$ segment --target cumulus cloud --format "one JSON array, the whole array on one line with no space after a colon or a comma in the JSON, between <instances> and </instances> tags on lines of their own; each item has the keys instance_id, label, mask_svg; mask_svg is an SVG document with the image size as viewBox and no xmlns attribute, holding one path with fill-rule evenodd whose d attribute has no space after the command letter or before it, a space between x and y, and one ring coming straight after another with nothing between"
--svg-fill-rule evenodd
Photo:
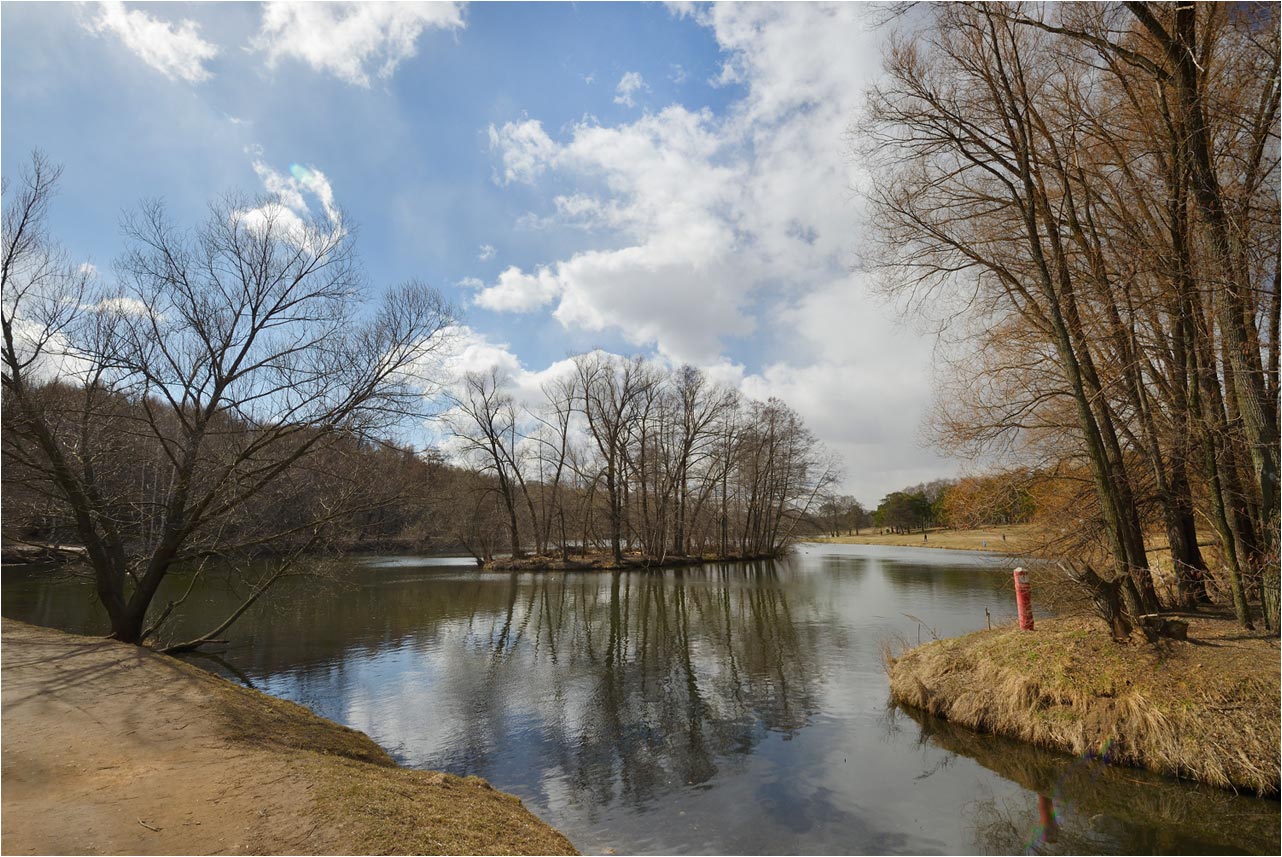
<instances>
[{"instance_id":1,"label":"cumulus cloud","mask_svg":"<svg viewBox=\"0 0 1282 857\"><path fill-rule=\"evenodd\" d=\"M484 244L480 246L477 258L481 261L487 261L493 258L496 254L496 250L494 246L489 244Z\"/></svg>"},{"instance_id":2,"label":"cumulus cloud","mask_svg":"<svg viewBox=\"0 0 1282 857\"><path fill-rule=\"evenodd\" d=\"M525 134L498 132L491 137L507 170L522 164L516 172L531 179L549 167L603 184L604 199L583 192L554 197L558 217L573 223L614 229L625 241L618 249L584 251L533 272L510 268L500 280L479 294L476 303L490 309L528 312L556 301L554 315L564 326L596 331L618 328L634 345L653 346L672 359L706 361L717 357L722 336L749 333L754 325L741 308L752 280L739 259L735 224L725 216L742 192L742 166L724 164L725 147L712 114L675 105L626 125L608 128L587 120L574 126L566 144L555 144L534 120L524 121Z\"/></svg>"},{"instance_id":3,"label":"cumulus cloud","mask_svg":"<svg viewBox=\"0 0 1282 857\"><path fill-rule=\"evenodd\" d=\"M93 362L72 346L66 336L61 331L52 331L33 321L18 316L13 318L12 331L15 351L19 359L26 363L25 371L28 377L42 383L47 381L73 379L83 381L94 368Z\"/></svg>"},{"instance_id":4,"label":"cumulus cloud","mask_svg":"<svg viewBox=\"0 0 1282 857\"><path fill-rule=\"evenodd\" d=\"M302 246L315 236L315 216L308 202L308 196L319 204L325 220L330 225L321 231L329 230L331 234L343 232L342 214L336 202L332 186L323 172L313 166L291 164L288 173L282 173L257 157L251 164L270 200L255 208L239 212L242 222L250 228L266 229L269 225Z\"/></svg>"},{"instance_id":5,"label":"cumulus cloud","mask_svg":"<svg viewBox=\"0 0 1282 857\"><path fill-rule=\"evenodd\" d=\"M514 265L504 270L493 284L482 288L475 300L476 305L495 311L506 312L528 312L547 305L561 292L561 286L556 276L545 267L532 274L526 274Z\"/></svg>"},{"instance_id":6,"label":"cumulus cloud","mask_svg":"<svg viewBox=\"0 0 1282 857\"><path fill-rule=\"evenodd\" d=\"M494 179L496 184L505 185L513 182L530 183L544 171L558 148L544 130L540 121L528 119L520 122L507 122L501 128L491 124L488 129L490 148L499 154L503 171L495 170Z\"/></svg>"},{"instance_id":7,"label":"cumulus cloud","mask_svg":"<svg viewBox=\"0 0 1282 857\"><path fill-rule=\"evenodd\" d=\"M317 71L330 74L352 85L370 87L371 74L381 79L391 78L400 63L416 54L418 37L427 29L459 29L465 26L460 5L454 3L380 2L343 3L270 2L265 4L259 31L252 43L253 48L264 53L269 67L273 67L282 59L299 60Z\"/></svg>"},{"instance_id":8,"label":"cumulus cloud","mask_svg":"<svg viewBox=\"0 0 1282 857\"><path fill-rule=\"evenodd\" d=\"M99 35L108 34L115 36L133 53L151 67L171 79L197 83L210 79L213 75L204 65L220 53L217 46L201 38L199 25L193 21L184 19L175 24L138 9L128 10L122 2L103 2L98 4L95 14L84 22L89 31Z\"/></svg>"},{"instance_id":9,"label":"cumulus cloud","mask_svg":"<svg viewBox=\"0 0 1282 857\"><path fill-rule=\"evenodd\" d=\"M477 293L476 304L495 310L547 313L566 329L615 332L635 346L652 349L671 362L693 362L757 398L775 394L790 402L848 463L847 489L872 502L889 490L946 472L947 466L917 445L920 421L930 399L930 341L895 323L894 310L871 293L854 255L863 216L854 191L864 178L850 156L848 129L862 107L863 92L879 73L880 51L856 4L722 4L674 9L712 31L723 53L719 82L742 87L742 94L719 114L674 105L610 127L591 119L569 126L553 139L533 117L490 131L500 184L516 181L549 185L546 209L523 217L541 226L591 227L608 237L533 268L513 268ZM736 337L754 334L753 352L735 352Z\"/></svg>"},{"instance_id":10,"label":"cumulus cloud","mask_svg":"<svg viewBox=\"0 0 1282 857\"><path fill-rule=\"evenodd\" d=\"M495 372L504 388L520 406L532 411L545 405L543 386L573 372L574 364L571 358L556 361L540 370L528 368L518 357L507 343L495 342L484 334L466 325L453 325L443 333L452 346L445 362L446 392L457 392L467 374ZM446 451L450 451L449 439L441 435L438 439Z\"/></svg>"},{"instance_id":11,"label":"cumulus cloud","mask_svg":"<svg viewBox=\"0 0 1282 857\"><path fill-rule=\"evenodd\" d=\"M636 107L634 96L643 91L648 91L649 87L639 72L629 71L623 75L616 87L616 94L613 100L615 104L619 104L629 107Z\"/></svg>"},{"instance_id":12,"label":"cumulus cloud","mask_svg":"<svg viewBox=\"0 0 1282 857\"><path fill-rule=\"evenodd\" d=\"M111 315L140 317L152 315L152 309L141 300L126 296L116 296L112 297L105 297L93 304L83 306L83 308L92 312ZM158 313L155 317L161 317Z\"/></svg>"}]
</instances>

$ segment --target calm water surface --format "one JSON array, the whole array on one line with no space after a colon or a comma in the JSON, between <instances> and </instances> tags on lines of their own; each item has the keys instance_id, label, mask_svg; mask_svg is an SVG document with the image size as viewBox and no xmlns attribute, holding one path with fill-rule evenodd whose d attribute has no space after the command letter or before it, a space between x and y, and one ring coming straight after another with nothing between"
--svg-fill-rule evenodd
<instances>
[{"instance_id":1,"label":"calm water surface","mask_svg":"<svg viewBox=\"0 0 1282 857\"><path fill-rule=\"evenodd\" d=\"M882 663L884 644L963 633L1009 619L1014 607L1008 559L942 550L806 544L784 561L643 572L518 574L482 573L447 559L369 558L348 561L334 583L288 586L235 627L223 661L195 661L367 733L405 765L483 776L564 832L583 852L766 853L1278 853L1279 804L1043 752L891 708ZM86 581L5 572L3 615L84 632L102 631L103 622ZM212 574L188 603L182 631L203 631L225 615L239 595L234 586Z\"/></svg>"}]
</instances>

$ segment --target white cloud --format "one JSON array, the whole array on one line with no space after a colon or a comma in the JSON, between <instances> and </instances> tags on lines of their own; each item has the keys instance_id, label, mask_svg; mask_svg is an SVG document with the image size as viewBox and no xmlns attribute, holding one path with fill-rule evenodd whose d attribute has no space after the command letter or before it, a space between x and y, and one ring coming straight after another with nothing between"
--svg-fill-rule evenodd
<instances>
[{"instance_id":1,"label":"white cloud","mask_svg":"<svg viewBox=\"0 0 1282 857\"><path fill-rule=\"evenodd\" d=\"M617 219L618 212L594 196L582 193L577 193L570 195L558 195L552 200L557 215L556 220L561 223L590 227L610 224Z\"/></svg>"},{"instance_id":2,"label":"white cloud","mask_svg":"<svg viewBox=\"0 0 1282 857\"><path fill-rule=\"evenodd\" d=\"M507 343L495 343L483 334L466 325L454 325L444 333L452 346L444 367L448 389L455 389L467 373L486 373L496 370L504 385L520 405L532 410L540 407L546 402L541 388L549 382L572 372L575 366L570 358L555 361L541 370L534 370L525 366Z\"/></svg>"},{"instance_id":3,"label":"white cloud","mask_svg":"<svg viewBox=\"0 0 1282 857\"><path fill-rule=\"evenodd\" d=\"M416 54L416 42L424 30L432 28L460 29L465 26L460 5L454 3L382 2L338 3L271 2L265 5L259 31L252 43L253 48L266 54L268 66L273 67L283 58L300 60L316 71L328 73L350 84L369 87L371 74L383 79L391 78L398 64Z\"/></svg>"},{"instance_id":4,"label":"white cloud","mask_svg":"<svg viewBox=\"0 0 1282 857\"><path fill-rule=\"evenodd\" d=\"M171 79L197 83L210 79L213 75L204 64L219 54L219 47L201 38L199 25L191 20L184 19L175 24L156 17L139 9L127 10L122 2L101 2L97 8L97 14L85 22L85 27L95 34L109 33L120 39L127 48L147 64Z\"/></svg>"},{"instance_id":5,"label":"white cloud","mask_svg":"<svg viewBox=\"0 0 1282 857\"><path fill-rule=\"evenodd\" d=\"M286 206L300 214L310 212L303 193L313 196L319 201L326 216L335 226L341 222L341 214L336 204L332 188L326 175L314 167L291 163L288 176L278 172L261 160L255 160L252 167L262 181L267 192L277 197Z\"/></svg>"},{"instance_id":6,"label":"white cloud","mask_svg":"<svg viewBox=\"0 0 1282 857\"><path fill-rule=\"evenodd\" d=\"M872 352L877 343L863 340L857 330L845 352L851 359L823 360L798 366L788 362L772 363L757 373L747 373L744 366L722 357L700 366L710 382L735 388L750 398L762 401L774 396L786 401L846 464L849 489L855 491L862 501L875 503L891 490L935 478L949 469L943 460L915 446L920 388L920 369L912 352L891 366ZM496 369L501 383L520 406L535 410L546 402L542 390L546 383L574 371L572 358L560 359L541 369L528 367L506 343L495 342L480 332L461 324L449 331L453 349L446 367L451 386L457 384L467 372L487 373ZM808 315L839 309L829 301L823 299L798 311ZM448 438L440 437L444 450L453 451ZM672 368L678 363L659 357L659 363Z\"/></svg>"},{"instance_id":7,"label":"white cloud","mask_svg":"<svg viewBox=\"0 0 1282 857\"><path fill-rule=\"evenodd\" d=\"M544 130L540 121L528 119L518 123L508 122L499 128L492 124L488 127L488 136L491 150L499 153L503 167L501 175L496 171L493 179L497 184L504 185L514 182L530 183L546 169L549 162L556 152L556 146Z\"/></svg>"},{"instance_id":8,"label":"white cloud","mask_svg":"<svg viewBox=\"0 0 1282 857\"><path fill-rule=\"evenodd\" d=\"M526 274L516 267L509 267L501 273L495 283L482 289L475 300L477 305L487 309L503 312L528 312L548 304L561 292L561 286L556 277L545 267L534 274Z\"/></svg>"},{"instance_id":9,"label":"white cloud","mask_svg":"<svg viewBox=\"0 0 1282 857\"><path fill-rule=\"evenodd\" d=\"M486 336L465 325L454 325L446 331L447 338L452 344L451 353L446 362L447 375L454 381L468 373L475 372L487 372L494 368L506 373L512 373L520 370L520 361L505 344L492 343Z\"/></svg>"},{"instance_id":10,"label":"white cloud","mask_svg":"<svg viewBox=\"0 0 1282 857\"><path fill-rule=\"evenodd\" d=\"M614 103L630 107L634 107L636 103L633 97L642 91L648 91L649 87L639 73L634 71L629 71L623 75L616 87L616 94L614 98Z\"/></svg>"},{"instance_id":11,"label":"white cloud","mask_svg":"<svg viewBox=\"0 0 1282 857\"><path fill-rule=\"evenodd\" d=\"M756 396L779 395L798 409L826 443L843 454L848 466L847 489L869 502L896 488L948 472L947 464L918 445L920 423L930 400L931 341L896 323L894 311L871 293L854 263L863 215L854 190L863 179L850 154L848 128L861 110L864 90L881 74L877 35L864 26L858 4L722 4L673 10L712 30L725 57L719 80L744 91L722 114L690 110L678 104L611 127L586 119L552 139L535 118L491 130L491 146L501 161L501 182L548 183L547 208L521 219L540 226L592 227L591 244L529 269L513 268L477 294L476 304L500 311L547 312L565 329L612 332L673 362L689 361ZM752 332L753 351L726 353L727 345Z\"/></svg>"},{"instance_id":12,"label":"white cloud","mask_svg":"<svg viewBox=\"0 0 1282 857\"><path fill-rule=\"evenodd\" d=\"M15 352L18 358L26 364L24 371L28 378L41 382L51 381L56 379L86 381L96 364L72 345L67 336L60 330L52 330L37 322L15 314L12 318L12 330Z\"/></svg>"},{"instance_id":13,"label":"white cloud","mask_svg":"<svg viewBox=\"0 0 1282 857\"><path fill-rule=\"evenodd\" d=\"M481 261L487 261L493 258L496 254L496 250L494 246L489 244L484 244L480 246L477 258Z\"/></svg>"},{"instance_id":14,"label":"white cloud","mask_svg":"<svg viewBox=\"0 0 1282 857\"><path fill-rule=\"evenodd\" d=\"M696 17L698 13L698 8L693 0L665 0L665 4L673 15L679 17Z\"/></svg>"},{"instance_id":15,"label":"white cloud","mask_svg":"<svg viewBox=\"0 0 1282 857\"><path fill-rule=\"evenodd\" d=\"M89 262L84 262L77 267L77 272L86 277L93 277L97 276L98 272L97 266Z\"/></svg>"},{"instance_id":16,"label":"white cloud","mask_svg":"<svg viewBox=\"0 0 1282 857\"><path fill-rule=\"evenodd\" d=\"M291 163L288 174L281 173L257 157L252 165L270 200L255 208L239 212L242 221L248 228L263 229L269 226L280 231L301 246L314 239L326 239L344 230L341 212L337 205L331 185L324 173L314 167ZM328 224L318 235L316 220L306 198L310 197L319 203Z\"/></svg>"},{"instance_id":17,"label":"white cloud","mask_svg":"<svg viewBox=\"0 0 1282 857\"><path fill-rule=\"evenodd\" d=\"M305 246L308 242L308 224L295 210L278 202L267 202L257 207L238 212L237 215L246 228L260 233L286 236L295 246Z\"/></svg>"},{"instance_id":18,"label":"white cloud","mask_svg":"<svg viewBox=\"0 0 1282 857\"><path fill-rule=\"evenodd\" d=\"M502 144L523 137L498 135L505 164L532 163L539 166L521 173L533 177L550 166L586 182L602 183L605 198L579 193L554 197L557 214L562 221L614 229L626 245L614 250L586 250L531 274L510 268L505 278L478 296L477 304L496 310L529 311L556 301L555 316L564 326L596 331L617 328L635 345L653 345L672 359L706 362L718 354L722 336L751 332L753 324L741 310L753 280L741 263L735 225L727 216L742 193L743 166L725 163L726 148L711 113L672 106L626 125L610 128L586 121L573 127L569 141L558 146L539 127L537 158L520 159L529 147Z\"/></svg>"},{"instance_id":19,"label":"white cloud","mask_svg":"<svg viewBox=\"0 0 1282 857\"><path fill-rule=\"evenodd\" d=\"M112 314L122 316L148 316L152 314L152 309L139 299L126 296L104 297L95 304L82 306L85 309L95 313ZM161 317L158 313L156 317Z\"/></svg>"}]
</instances>

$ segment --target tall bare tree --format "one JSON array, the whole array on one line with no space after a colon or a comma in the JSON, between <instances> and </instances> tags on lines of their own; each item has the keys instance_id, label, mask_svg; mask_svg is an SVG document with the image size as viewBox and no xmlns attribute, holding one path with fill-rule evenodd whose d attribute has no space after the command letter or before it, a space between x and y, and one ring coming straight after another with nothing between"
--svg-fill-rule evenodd
<instances>
[{"instance_id":1,"label":"tall bare tree","mask_svg":"<svg viewBox=\"0 0 1282 857\"><path fill-rule=\"evenodd\" d=\"M117 267L117 284L102 286L73 266L49 234L47 212L60 171L37 153L6 204L3 230L3 342L0 346L7 430L22 441L4 448L43 477L74 520L115 638L137 644L155 629L154 601L162 583L178 564L302 533L318 534L324 523L350 510L345 502L312 510L277 533L245 526L238 514L251 502L280 488L297 469L341 443L384 434L422 409L452 314L440 294L415 282L389 290L379 305L368 310L350 232L339 219L301 220L271 199L225 199L213 205L201 227L184 230L172 222L160 203L146 203L124 221L128 249ZM146 499L123 493L109 477L122 460L147 459ZM286 561L253 584L247 603L260 596L288 569Z\"/></svg>"}]
</instances>

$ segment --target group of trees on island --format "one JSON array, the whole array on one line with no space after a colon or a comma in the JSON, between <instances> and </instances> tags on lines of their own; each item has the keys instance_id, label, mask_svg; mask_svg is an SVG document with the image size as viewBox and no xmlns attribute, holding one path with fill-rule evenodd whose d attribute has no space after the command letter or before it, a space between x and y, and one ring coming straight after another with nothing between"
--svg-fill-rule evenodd
<instances>
[{"instance_id":1,"label":"group of trees on island","mask_svg":"<svg viewBox=\"0 0 1282 857\"><path fill-rule=\"evenodd\" d=\"M872 165L874 210L887 289L922 310L948 319L953 360L939 395L939 436L949 447L973 453L1007 454L1065 483L1065 519L1082 538L1076 556L1096 545L1131 617L1163 607L1146 555L1145 532L1163 532L1179 582L1174 601L1187 607L1224 593L1244 626L1253 626L1252 599L1268 627L1277 627L1279 500L1279 359L1278 8L1275 4L1159 3L1117 4L946 4L923 7L889 51L885 80L872 94L863 129Z\"/></svg>"},{"instance_id":2,"label":"group of trees on island","mask_svg":"<svg viewBox=\"0 0 1282 857\"><path fill-rule=\"evenodd\" d=\"M574 357L559 376L541 386L540 402L519 404L508 380L497 370L467 373L444 416L465 461L484 478L469 509L476 526L465 529L468 546L480 558L490 560L497 546L489 537L505 530L507 552L518 558L529 549L538 555L559 554L563 560L594 545L609 551L615 562L634 549L647 561L706 554L746 557L774 556L788 543L820 493L837 477L835 465L796 412L780 400L750 401L733 388L711 383L701 371L688 365L671 370L654 361L594 351Z\"/></svg>"},{"instance_id":3,"label":"group of trees on island","mask_svg":"<svg viewBox=\"0 0 1282 857\"><path fill-rule=\"evenodd\" d=\"M72 260L50 235L48 211L60 170L38 153L21 179L5 189L2 266L3 522L6 543L64 544L85 561L115 638L135 644L153 640L193 589L160 603L161 584L176 570L199 572L211 560L241 573L244 599L226 621L193 639L169 643L177 651L212 641L282 577L314 573L308 557L330 549L466 547L481 561L497 554L609 552L615 561L660 562L675 555L774 556L787 545L815 497L836 477L832 462L798 415L781 401L756 402L708 380L699 370L593 352L569 360L569 370L545 385L541 403L520 406L498 371L448 377L455 313L438 292L416 282L389 289L371 306L350 230L333 211L306 222L271 199L225 198L192 230L175 225L160 204L145 204L124 218L126 248L109 283ZM448 428L445 448L416 451L394 439L433 415Z\"/></svg>"}]
</instances>

